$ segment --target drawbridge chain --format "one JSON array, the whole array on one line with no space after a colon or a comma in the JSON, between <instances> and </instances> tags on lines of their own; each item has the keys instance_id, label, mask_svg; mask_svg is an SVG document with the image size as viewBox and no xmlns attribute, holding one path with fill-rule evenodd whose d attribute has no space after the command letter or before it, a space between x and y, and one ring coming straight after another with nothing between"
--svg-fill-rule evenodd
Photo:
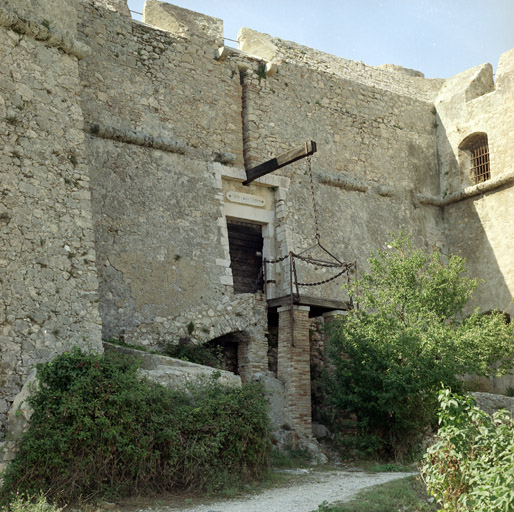
<instances>
[{"instance_id":1,"label":"drawbridge chain","mask_svg":"<svg viewBox=\"0 0 514 512\"><path fill-rule=\"evenodd\" d=\"M318 242L320 238L319 228L317 208L315 199L315 195L313 179L312 167L311 160L311 156L306 157L309 177L310 187L312 199L312 203L314 219L315 229L315 238Z\"/></svg>"},{"instance_id":2,"label":"drawbridge chain","mask_svg":"<svg viewBox=\"0 0 514 512\"><path fill-rule=\"evenodd\" d=\"M317 204L316 205L314 183L312 169L311 156L307 156L307 167L311 194L315 233L315 244L299 252L289 251L288 254L278 258L270 259L264 259L264 270L267 264L279 264L289 259L290 310L291 328L291 338L292 346L294 346L294 320L293 307L294 303L300 301L300 287L314 287L323 285L333 281L345 275L348 283L350 282L350 272L356 269L356 262L342 262L321 244ZM301 261L315 267L325 268L340 269L338 273L326 279L314 282L299 282L296 267L297 261ZM328 258L328 260L315 258L306 254L315 249L320 249Z\"/></svg>"}]
</instances>

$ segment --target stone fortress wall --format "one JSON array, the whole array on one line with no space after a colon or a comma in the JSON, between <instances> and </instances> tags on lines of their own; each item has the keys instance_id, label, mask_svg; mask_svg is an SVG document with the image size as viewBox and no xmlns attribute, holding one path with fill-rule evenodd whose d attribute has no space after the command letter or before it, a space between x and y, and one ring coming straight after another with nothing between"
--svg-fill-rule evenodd
<instances>
[{"instance_id":1,"label":"stone fortress wall","mask_svg":"<svg viewBox=\"0 0 514 512\"><path fill-rule=\"evenodd\" d=\"M79 59L85 56L87 48L74 37L66 26L59 24L51 31L43 24L34 22L18 10L19 2L8 5L0 4L0 195L0 284L2 300L0 310L0 423L4 428L8 409L35 363L48 360L76 345L101 351L101 322L98 310L98 285L93 229L89 171L87 165L83 114L80 101ZM41 18L51 17L53 11L41 13ZM70 16L70 24L74 19L74 9Z\"/></svg>"},{"instance_id":2,"label":"stone fortress wall","mask_svg":"<svg viewBox=\"0 0 514 512\"><path fill-rule=\"evenodd\" d=\"M438 150L444 206L444 218L448 251L464 255L468 261L470 274L484 280L469 308L479 307L483 310L506 310L511 316L514 312L512 301L514 286L514 238L511 225L514 218L514 190L512 186L514 175L514 49L501 55L494 79L491 64L484 64L463 72L447 80L435 102L438 119ZM466 155L459 147L470 135L481 132L487 134L489 143L491 179L474 186L468 176Z\"/></svg>"},{"instance_id":3,"label":"stone fortress wall","mask_svg":"<svg viewBox=\"0 0 514 512\"><path fill-rule=\"evenodd\" d=\"M239 49L224 47L223 21L153 0L147 0L143 24L131 19L124 0L0 0L0 101L2 274L0 424L5 425L7 411L33 365L75 345L101 351L101 338L123 337L131 343L154 347L158 341L189 336L199 343L231 333L244 333L239 349L240 374L245 378L267 371L267 301L289 294L288 262L267 266L268 294L234 293L227 227L227 218L262 224L264 258L280 258L314 243L315 223L306 159L293 163L243 188L245 170L311 139L319 148L311 160L321 242L340 258L364 266L370 251L383 247L391 232L408 231L417 245L460 253L468 259L472 274L487 280L474 299L484 310L508 308L514 287L513 250L508 224L512 217L513 51L503 54L494 83L489 65L479 66L446 80L425 79L421 73L391 65L375 67L342 59L247 29L240 30ZM487 132L491 151L491 180L477 185L469 184L459 145L470 133ZM340 281L301 292L324 299L345 300ZM298 269L302 281L320 281L332 273L304 265Z\"/></svg>"},{"instance_id":4,"label":"stone fortress wall","mask_svg":"<svg viewBox=\"0 0 514 512\"><path fill-rule=\"evenodd\" d=\"M384 243L389 231L410 230L417 242L426 246L443 245L440 211L417 209L414 192L439 193L439 186L432 104L424 99L433 84L431 80L425 88L424 79L386 72L362 65L349 66L349 61L341 63L335 57L333 66L326 65L329 57L289 43L268 39L268 43L277 48L278 72L264 81L254 74L244 76L249 90L251 123L249 131L253 162L257 163L304 140L317 140L319 151L311 158L322 242L337 255L349 261L365 262L370 250ZM299 162L281 172L291 180L286 202L287 213L280 227L286 234L286 249L300 250L313 243L314 219L305 162ZM251 53L258 51L265 37L243 28L240 34L241 46ZM340 282L331 287L315 288L308 293L338 297ZM392 92L386 88L386 83L394 83L398 75L397 89L404 89L402 94ZM414 85L421 80L419 97L412 96ZM310 274L306 281L317 281L316 277Z\"/></svg>"}]
</instances>

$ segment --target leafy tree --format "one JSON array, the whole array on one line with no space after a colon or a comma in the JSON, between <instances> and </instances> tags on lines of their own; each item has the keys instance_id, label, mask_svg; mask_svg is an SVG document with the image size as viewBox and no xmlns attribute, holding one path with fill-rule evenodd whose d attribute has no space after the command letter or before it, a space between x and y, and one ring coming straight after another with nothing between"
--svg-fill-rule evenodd
<instances>
[{"instance_id":1,"label":"leafy tree","mask_svg":"<svg viewBox=\"0 0 514 512\"><path fill-rule=\"evenodd\" d=\"M409 238L400 234L391 241L387 250L377 252L369 259L370 271L349 288L350 296L360 305L330 328L330 354L333 370L328 378L327 389L329 398L337 411L356 414L361 438L366 440L366 446L383 455L401 457L414 446L428 426L436 424L437 394L442 384L458 391L463 387L459 376L466 374L485 375L500 374L513 365L514 339L512 330L501 313L495 312L489 315L480 315L478 311L466 318L462 313L478 282L465 276L465 261L457 256L444 257L437 250L430 254L412 247Z\"/></svg>"}]
</instances>

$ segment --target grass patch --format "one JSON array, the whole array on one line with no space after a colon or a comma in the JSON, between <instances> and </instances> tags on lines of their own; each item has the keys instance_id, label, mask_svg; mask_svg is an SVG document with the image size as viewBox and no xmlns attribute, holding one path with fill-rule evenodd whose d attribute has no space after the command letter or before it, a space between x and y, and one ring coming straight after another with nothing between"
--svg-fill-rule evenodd
<instances>
[{"instance_id":1,"label":"grass patch","mask_svg":"<svg viewBox=\"0 0 514 512\"><path fill-rule=\"evenodd\" d=\"M370 463L367 470L373 472L381 473L386 472L411 472L417 469L413 466L409 466L404 464L392 463Z\"/></svg>"},{"instance_id":2,"label":"grass patch","mask_svg":"<svg viewBox=\"0 0 514 512\"><path fill-rule=\"evenodd\" d=\"M251 495L255 495L266 490L281 488L305 477L296 475L278 473L272 470L266 470L259 479L248 482L235 479L231 482L225 482L226 486L215 493L191 489L184 491L178 491L171 494L164 494L135 496L117 500L114 508L108 509L112 512L130 511L152 509L164 509L168 507L174 510L182 510L182 508L197 507L209 505L222 499L236 499ZM79 507L71 509L70 512L104 512L104 507L97 508L91 505L87 508L82 508L84 504Z\"/></svg>"},{"instance_id":3,"label":"grass patch","mask_svg":"<svg viewBox=\"0 0 514 512\"><path fill-rule=\"evenodd\" d=\"M260 479L247 482L244 482L239 479L234 478L231 482L227 482L224 488L216 492L216 498L232 499L258 493L270 489L282 487L291 481L298 478L295 476L279 473L272 470L269 470L261 475Z\"/></svg>"},{"instance_id":4,"label":"grass patch","mask_svg":"<svg viewBox=\"0 0 514 512\"><path fill-rule=\"evenodd\" d=\"M318 507L317 512L431 512L437 512L438 506L434 503L429 502L424 484L417 477L412 476L383 484L366 489L362 491L351 501L341 504L331 505L324 503Z\"/></svg>"},{"instance_id":5,"label":"grass patch","mask_svg":"<svg viewBox=\"0 0 514 512\"><path fill-rule=\"evenodd\" d=\"M374 459L357 459L355 460L351 460L345 461L345 466L349 466L360 469L364 471L372 473L409 472L418 472L418 461L411 464L405 464L388 461L382 461Z\"/></svg>"}]
</instances>

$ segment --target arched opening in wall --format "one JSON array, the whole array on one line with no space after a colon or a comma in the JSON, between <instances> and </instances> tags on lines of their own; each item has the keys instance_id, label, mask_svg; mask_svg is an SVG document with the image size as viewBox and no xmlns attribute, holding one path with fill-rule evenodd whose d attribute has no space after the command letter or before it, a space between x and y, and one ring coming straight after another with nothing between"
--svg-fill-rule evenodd
<instances>
[{"instance_id":1,"label":"arched opening in wall","mask_svg":"<svg viewBox=\"0 0 514 512\"><path fill-rule=\"evenodd\" d=\"M487 134L482 132L472 134L465 138L459 146L459 162L464 185L473 184L477 184L489 180L491 176L490 170L489 147Z\"/></svg>"},{"instance_id":2,"label":"arched opening in wall","mask_svg":"<svg viewBox=\"0 0 514 512\"><path fill-rule=\"evenodd\" d=\"M241 345L247 343L248 339L248 335L245 332L237 331L222 335L207 342L206 345L210 351L214 354L218 361L221 369L223 370L232 372L238 375L240 374L239 359L239 353Z\"/></svg>"},{"instance_id":3,"label":"arched opening in wall","mask_svg":"<svg viewBox=\"0 0 514 512\"><path fill-rule=\"evenodd\" d=\"M245 293L253 293L262 292L264 288L263 263L263 244L262 225L245 221L227 218L227 226L230 258L231 262L230 266L232 271L234 293L238 294Z\"/></svg>"}]
</instances>

